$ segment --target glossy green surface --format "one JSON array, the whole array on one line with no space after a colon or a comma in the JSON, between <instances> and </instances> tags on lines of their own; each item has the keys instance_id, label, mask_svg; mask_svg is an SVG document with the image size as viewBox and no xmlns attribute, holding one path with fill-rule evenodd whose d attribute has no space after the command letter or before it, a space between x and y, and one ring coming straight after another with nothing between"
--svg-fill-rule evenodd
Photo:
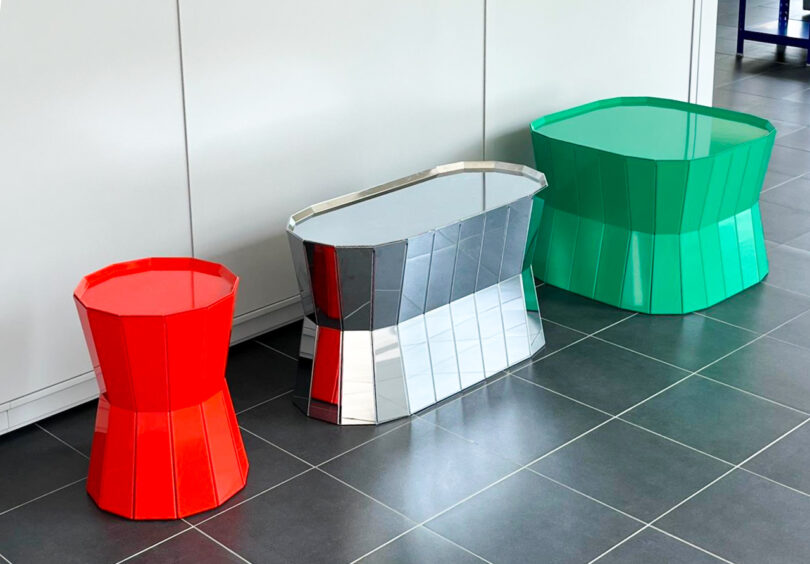
<instances>
[{"instance_id":1,"label":"glossy green surface","mask_svg":"<svg viewBox=\"0 0 810 564\"><path fill-rule=\"evenodd\" d=\"M763 128L733 120L679 108L644 105L600 107L566 119L541 125L535 131L550 138L628 156L658 160L685 160L710 156L743 143L767 136L769 132Z\"/></svg>"},{"instance_id":2,"label":"glossy green surface","mask_svg":"<svg viewBox=\"0 0 810 564\"><path fill-rule=\"evenodd\" d=\"M649 313L683 313L708 307L762 280L768 270L758 199L776 131L766 120L731 111L654 98L618 98L597 102L547 116L531 124L536 166L545 173L550 186L537 197L544 202L533 264L535 274L548 283L622 308ZM566 130L576 133L577 143L557 138L566 122L601 113L615 117L623 114L615 109L632 109L634 114L645 104L653 109L644 116L706 116L713 132L758 130L759 135L719 135L712 134L701 152L695 144L678 158L649 159L649 154L673 155L665 150L666 141L640 143L635 155L628 149L633 143L617 140L611 145L626 152L607 151L597 143L629 135L630 125L613 124L610 131L597 130L590 145L581 124ZM672 131L669 125L651 121L640 128L642 138L655 131ZM672 147L690 137L672 133ZM724 126L732 121L740 127Z\"/></svg>"}]
</instances>

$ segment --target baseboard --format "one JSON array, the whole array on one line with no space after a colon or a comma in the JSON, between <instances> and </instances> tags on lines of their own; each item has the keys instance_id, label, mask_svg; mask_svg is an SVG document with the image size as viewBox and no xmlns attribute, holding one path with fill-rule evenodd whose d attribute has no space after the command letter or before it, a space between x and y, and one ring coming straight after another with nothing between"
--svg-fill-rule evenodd
<instances>
[{"instance_id":1,"label":"baseboard","mask_svg":"<svg viewBox=\"0 0 810 564\"><path fill-rule=\"evenodd\" d=\"M99 394L94 372L89 371L44 389L7 402L0 405L0 435L40 420L70 408L95 399ZM301 319L303 315L299 298L295 296L235 317L231 339L231 345L248 340L263 333Z\"/></svg>"}]
</instances>

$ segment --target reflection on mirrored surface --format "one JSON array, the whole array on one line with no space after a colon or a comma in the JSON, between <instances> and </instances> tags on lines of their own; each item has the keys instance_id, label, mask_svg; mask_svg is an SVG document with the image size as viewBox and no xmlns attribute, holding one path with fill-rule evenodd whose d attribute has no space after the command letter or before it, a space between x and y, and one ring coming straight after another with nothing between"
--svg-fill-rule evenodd
<instances>
[{"instance_id":1,"label":"reflection on mirrored surface","mask_svg":"<svg viewBox=\"0 0 810 564\"><path fill-rule=\"evenodd\" d=\"M517 165L487 162L446 165L393 183L318 204L294 215L287 230L306 314L318 324L310 379L296 387L295 403L307 409L310 416L342 424L374 424L414 413L481 381L530 356L545 343L533 284L525 250L534 245L538 229L532 195L546 185L542 174ZM312 347L311 341L300 349L305 357Z\"/></svg>"}]
</instances>

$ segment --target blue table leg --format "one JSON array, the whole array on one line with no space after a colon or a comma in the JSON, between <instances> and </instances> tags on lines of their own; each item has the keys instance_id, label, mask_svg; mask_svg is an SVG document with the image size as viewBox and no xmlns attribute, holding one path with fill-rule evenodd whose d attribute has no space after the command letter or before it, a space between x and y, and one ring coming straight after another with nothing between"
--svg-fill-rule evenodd
<instances>
[{"instance_id":1,"label":"blue table leg","mask_svg":"<svg viewBox=\"0 0 810 564\"><path fill-rule=\"evenodd\" d=\"M739 0L738 30L737 37L737 44L736 51L737 55L741 56L743 55L744 41L745 17L746 9L746 0ZM780 1L780 8L781 6L781 0Z\"/></svg>"}]
</instances>

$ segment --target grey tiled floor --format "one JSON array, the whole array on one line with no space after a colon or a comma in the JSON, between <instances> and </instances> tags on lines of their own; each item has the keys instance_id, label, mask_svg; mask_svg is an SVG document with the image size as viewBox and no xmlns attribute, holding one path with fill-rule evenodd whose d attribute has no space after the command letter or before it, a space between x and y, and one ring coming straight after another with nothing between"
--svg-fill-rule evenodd
<instances>
[{"instance_id":1,"label":"grey tiled floor","mask_svg":"<svg viewBox=\"0 0 810 564\"><path fill-rule=\"evenodd\" d=\"M231 348L228 378L251 465L247 487L219 509L173 522L130 522L99 511L84 492L95 404L82 406L0 438L0 561L24 562L445 562L810 562L810 304L810 70L800 65L805 52L749 44L743 61L732 57L736 3L720 0L716 103L772 118L782 133L762 195L771 271L765 282L708 310L685 316L642 317L542 285L540 289L548 346L535 357L479 387L408 419L376 427L341 428L305 418L291 405L290 392L295 377L298 323ZM753 20L772 17L774 1L749 2Z\"/></svg>"}]
</instances>

